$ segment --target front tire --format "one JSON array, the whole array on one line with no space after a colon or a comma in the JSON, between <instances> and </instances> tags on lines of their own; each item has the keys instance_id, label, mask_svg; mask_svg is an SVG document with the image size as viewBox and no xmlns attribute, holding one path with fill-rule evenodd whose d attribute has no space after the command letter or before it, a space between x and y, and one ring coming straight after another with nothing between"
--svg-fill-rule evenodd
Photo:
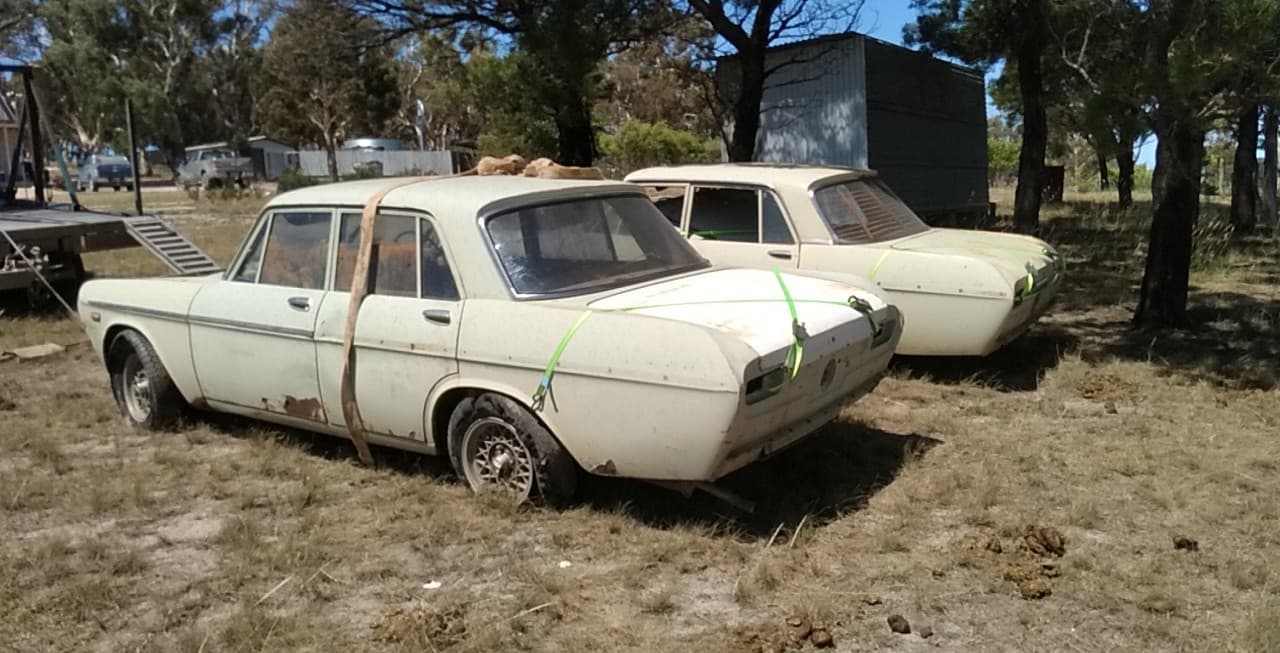
<instances>
[{"instance_id":1,"label":"front tire","mask_svg":"<svg viewBox=\"0 0 1280 653\"><path fill-rule=\"evenodd\" d=\"M168 430L175 426L181 417L184 401L150 343L139 332L127 330L120 333L111 343L108 356L108 367L113 394L124 418L132 427L155 431Z\"/></svg>"},{"instance_id":2,"label":"front tire","mask_svg":"<svg viewBox=\"0 0 1280 653\"><path fill-rule=\"evenodd\" d=\"M456 474L477 492L493 489L509 492L519 502L524 502L536 494L546 504L558 507L570 505L576 493L578 469L576 464L550 432L525 408L510 398L491 392L462 400L454 410L449 421L448 434L450 459Z\"/></svg>"}]
</instances>

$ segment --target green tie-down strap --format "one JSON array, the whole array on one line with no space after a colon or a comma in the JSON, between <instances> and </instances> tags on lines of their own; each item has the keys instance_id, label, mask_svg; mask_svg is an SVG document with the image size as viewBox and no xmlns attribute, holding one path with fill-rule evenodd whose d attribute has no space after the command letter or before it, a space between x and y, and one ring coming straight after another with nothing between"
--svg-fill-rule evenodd
<instances>
[{"instance_id":1,"label":"green tie-down strap","mask_svg":"<svg viewBox=\"0 0 1280 653\"><path fill-rule=\"evenodd\" d=\"M791 372L791 378L795 378L799 369L803 355L803 345L808 336L803 324L799 321L797 309L789 291L779 271L775 267L772 272L780 287L785 301L790 314L793 340L787 359L787 366Z\"/></svg>"},{"instance_id":2,"label":"green tie-down strap","mask_svg":"<svg viewBox=\"0 0 1280 653\"><path fill-rule=\"evenodd\" d=\"M593 310L587 310L578 318L562 338L547 365L537 388L532 395L532 406L535 411L541 411L545 403L545 399L551 388L551 383L554 375L555 369L569 342L583 324L592 314Z\"/></svg>"},{"instance_id":3,"label":"green tie-down strap","mask_svg":"<svg viewBox=\"0 0 1280 653\"><path fill-rule=\"evenodd\" d=\"M593 312L630 312L649 309L722 304L765 303L786 302L792 321L793 343L789 352L786 363L793 379L797 373L803 356L803 342L808 336L803 324L799 322L796 304L820 304L846 307L857 311L867 318L876 337L882 333L884 327L874 318L874 309L869 302L855 295L845 301L794 299L776 269L775 276L784 294L784 298L743 300L738 299L677 302L605 309L586 310L572 325L564 335L555 349L531 398L531 404L535 411L541 411L545 404L546 397L552 393L552 384L559 362L569 343Z\"/></svg>"}]
</instances>

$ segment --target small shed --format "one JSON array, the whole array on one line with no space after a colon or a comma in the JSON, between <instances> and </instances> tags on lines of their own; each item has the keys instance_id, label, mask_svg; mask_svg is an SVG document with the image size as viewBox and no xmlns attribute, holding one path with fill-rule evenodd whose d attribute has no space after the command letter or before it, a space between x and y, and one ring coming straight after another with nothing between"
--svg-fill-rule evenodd
<instances>
[{"instance_id":1,"label":"small shed","mask_svg":"<svg viewBox=\"0 0 1280 653\"><path fill-rule=\"evenodd\" d=\"M12 173L9 169L12 162L12 155L18 143L18 131L17 116L2 94L0 97L0 182L6 182Z\"/></svg>"},{"instance_id":2,"label":"small shed","mask_svg":"<svg viewBox=\"0 0 1280 653\"><path fill-rule=\"evenodd\" d=\"M298 167L298 161L297 148L293 146L262 135L249 138L248 143L250 150L249 154L253 162L255 174L259 179L277 180L284 170Z\"/></svg>"},{"instance_id":3,"label":"small shed","mask_svg":"<svg viewBox=\"0 0 1280 653\"><path fill-rule=\"evenodd\" d=\"M768 50L765 66L772 71L764 90L755 156L761 161L826 165L874 169L911 208L924 217L986 213L988 197L985 86L980 72L854 32L782 45ZM717 80L723 97L733 97L737 61L731 56L717 61Z\"/></svg>"}]
</instances>

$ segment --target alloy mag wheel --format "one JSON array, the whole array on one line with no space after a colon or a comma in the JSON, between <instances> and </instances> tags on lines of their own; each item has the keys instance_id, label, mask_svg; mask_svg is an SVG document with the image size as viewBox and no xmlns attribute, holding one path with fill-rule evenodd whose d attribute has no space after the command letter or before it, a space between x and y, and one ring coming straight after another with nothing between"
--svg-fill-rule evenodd
<instances>
[{"instance_id":1,"label":"alloy mag wheel","mask_svg":"<svg viewBox=\"0 0 1280 653\"><path fill-rule=\"evenodd\" d=\"M494 488L509 493L519 502L527 500L532 493L535 484L534 461L533 455L520 437L514 426L497 417L484 417L470 424L462 438L462 459L465 475L472 488L479 490Z\"/></svg>"}]
</instances>

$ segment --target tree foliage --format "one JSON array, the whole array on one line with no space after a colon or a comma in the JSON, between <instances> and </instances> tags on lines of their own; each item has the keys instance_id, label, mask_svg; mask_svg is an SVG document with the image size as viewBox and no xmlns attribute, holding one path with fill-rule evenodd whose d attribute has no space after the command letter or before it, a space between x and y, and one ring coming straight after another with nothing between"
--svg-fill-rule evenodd
<instances>
[{"instance_id":1,"label":"tree foliage","mask_svg":"<svg viewBox=\"0 0 1280 653\"><path fill-rule=\"evenodd\" d=\"M273 133L302 142L319 143L327 153L330 179L337 181L336 151L344 139L361 134L379 132L395 113L396 85L392 60L386 48L367 48L363 45L375 40L376 26L369 20L328 0L300 0L281 16L263 53L263 70L260 83L265 90L258 105L259 120Z\"/></svg>"}]
</instances>

